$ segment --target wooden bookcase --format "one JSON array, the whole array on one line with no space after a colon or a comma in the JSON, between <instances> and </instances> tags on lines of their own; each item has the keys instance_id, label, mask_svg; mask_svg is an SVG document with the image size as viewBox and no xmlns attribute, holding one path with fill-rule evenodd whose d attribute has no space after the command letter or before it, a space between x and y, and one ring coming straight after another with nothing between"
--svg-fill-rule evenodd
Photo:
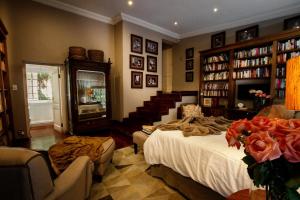
<instances>
[{"instance_id":1,"label":"wooden bookcase","mask_svg":"<svg viewBox=\"0 0 300 200\"><path fill-rule=\"evenodd\" d=\"M294 30L284 31L280 33L247 41L237 43L225 46L225 47L200 51L200 82L199 103L203 108L204 115L226 115L228 110L235 108L236 91L236 86L238 81L259 81L262 83L268 83L270 86L270 93L272 97L283 100L284 99L285 85L285 64L287 59L295 56L300 55L300 29ZM213 77L219 73L222 73L227 72L227 80L217 80ZM223 61L218 61L216 58L224 55L227 59L223 59Z\"/></svg>"},{"instance_id":2,"label":"wooden bookcase","mask_svg":"<svg viewBox=\"0 0 300 200\"><path fill-rule=\"evenodd\" d=\"M13 136L13 126L12 121L13 123L12 110L11 104L10 89L9 79L8 68L7 49L6 42L6 37L8 33L4 25L0 19L0 146L7 145L11 145L12 142L14 137Z\"/></svg>"}]
</instances>

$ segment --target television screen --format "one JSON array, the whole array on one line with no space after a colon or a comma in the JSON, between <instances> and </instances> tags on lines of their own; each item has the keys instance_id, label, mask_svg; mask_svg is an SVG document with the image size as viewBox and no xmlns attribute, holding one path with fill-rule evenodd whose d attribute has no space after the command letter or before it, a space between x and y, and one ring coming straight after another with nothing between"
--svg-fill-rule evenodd
<instances>
[{"instance_id":1,"label":"television screen","mask_svg":"<svg viewBox=\"0 0 300 200\"><path fill-rule=\"evenodd\" d=\"M268 83L264 83L262 84L242 84L238 85L237 98L240 100L249 100L253 99L253 94L251 94L250 95L249 90L253 89L256 90L262 90L264 93L269 94L270 94L270 84Z\"/></svg>"}]
</instances>

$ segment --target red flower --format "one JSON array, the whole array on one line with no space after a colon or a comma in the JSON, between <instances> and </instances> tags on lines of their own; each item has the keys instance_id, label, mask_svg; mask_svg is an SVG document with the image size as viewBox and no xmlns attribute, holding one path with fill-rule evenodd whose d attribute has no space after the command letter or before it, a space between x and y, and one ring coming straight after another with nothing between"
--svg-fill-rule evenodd
<instances>
[{"instance_id":1,"label":"red flower","mask_svg":"<svg viewBox=\"0 0 300 200\"><path fill-rule=\"evenodd\" d=\"M276 126L276 122L274 120L270 120L268 117L262 116L258 116L254 117L251 121L253 125L252 130L254 132L261 131L274 130Z\"/></svg>"},{"instance_id":2,"label":"red flower","mask_svg":"<svg viewBox=\"0 0 300 200\"><path fill-rule=\"evenodd\" d=\"M296 132L294 132L287 135L286 138L286 144L284 154L284 156L288 161L293 163L300 162L300 131Z\"/></svg>"},{"instance_id":3,"label":"red flower","mask_svg":"<svg viewBox=\"0 0 300 200\"><path fill-rule=\"evenodd\" d=\"M255 132L250 135L250 136L246 138L246 151L259 163L261 163L267 160L273 160L279 158L282 154L282 153L279 147L279 143L271 137L270 136L267 132Z\"/></svg>"},{"instance_id":4,"label":"red flower","mask_svg":"<svg viewBox=\"0 0 300 200\"><path fill-rule=\"evenodd\" d=\"M240 145L239 138L243 133L244 132L249 132L247 131L251 130L251 124L247 119L243 119L243 120L234 121L228 129L226 135L226 139L230 147L231 146L236 146L239 150L241 143Z\"/></svg>"},{"instance_id":5,"label":"red flower","mask_svg":"<svg viewBox=\"0 0 300 200\"><path fill-rule=\"evenodd\" d=\"M300 131L300 120L295 119L291 120L279 119L277 119L276 124L276 131L283 133L288 134L292 132L295 132Z\"/></svg>"}]
</instances>

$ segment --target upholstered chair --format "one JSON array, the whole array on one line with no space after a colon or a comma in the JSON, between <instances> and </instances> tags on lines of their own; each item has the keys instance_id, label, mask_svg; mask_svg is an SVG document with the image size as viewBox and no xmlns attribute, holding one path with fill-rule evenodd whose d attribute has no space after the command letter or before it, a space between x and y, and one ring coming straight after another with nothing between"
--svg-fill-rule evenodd
<instances>
[{"instance_id":1,"label":"upholstered chair","mask_svg":"<svg viewBox=\"0 0 300 200\"><path fill-rule=\"evenodd\" d=\"M69 167L62 173L58 177L53 180L50 175L49 169L43 157L40 153L30 150L22 148L4 147L0 147L0 199L6 200L40 200L44 199L71 200L76 200L87 199L89 196L92 180L93 163L88 156L81 156L71 163Z\"/></svg>"}]
</instances>

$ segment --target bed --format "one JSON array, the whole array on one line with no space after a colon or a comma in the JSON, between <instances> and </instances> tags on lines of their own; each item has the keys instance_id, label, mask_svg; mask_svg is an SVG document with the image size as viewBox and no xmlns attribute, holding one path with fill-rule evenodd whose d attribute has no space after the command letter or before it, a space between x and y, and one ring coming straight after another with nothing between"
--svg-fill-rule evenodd
<instances>
[{"instance_id":1,"label":"bed","mask_svg":"<svg viewBox=\"0 0 300 200\"><path fill-rule=\"evenodd\" d=\"M243 149L229 148L225 139L225 131L220 135L196 136L184 137L181 131L162 131L157 128L146 141L144 145L144 153L146 162L153 166L161 165L167 169L171 169L175 173L199 183L203 186L209 188L224 197L226 197L239 190L249 188L251 184L251 180L247 173L247 167L241 159L244 156ZM193 198L186 194L185 194L188 198ZM215 199L221 199L216 197Z\"/></svg>"}]
</instances>

